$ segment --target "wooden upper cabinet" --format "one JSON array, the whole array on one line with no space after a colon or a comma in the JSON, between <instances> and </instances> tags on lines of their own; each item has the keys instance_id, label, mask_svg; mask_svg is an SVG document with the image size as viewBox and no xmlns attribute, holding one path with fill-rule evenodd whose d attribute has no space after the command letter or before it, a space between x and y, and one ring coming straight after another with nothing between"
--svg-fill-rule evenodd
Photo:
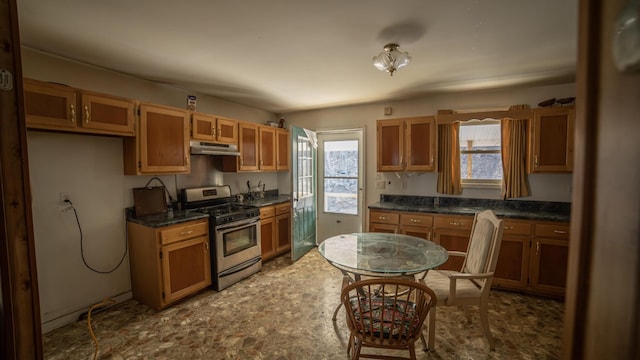
<instances>
[{"instance_id":1,"label":"wooden upper cabinet","mask_svg":"<svg viewBox=\"0 0 640 360\"><path fill-rule=\"evenodd\" d=\"M575 109L559 107L560 108L546 108L534 109L532 112L533 116L530 125L530 137L529 172L535 173L538 172L572 172L573 166L574 131L575 113Z\"/></svg>"},{"instance_id":2,"label":"wooden upper cabinet","mask_svg":"<svg viewBox=\"0 0 640 360\"><path fill-rule=\"evenodd\" d=\"M265 171L276 171L276 158L277 154L276 147L276 128L261 125L259 126L260 150L260 161L259 166L260 170Z\"/></svg>"},{"instance_id":3,"label":"wooden upper cabinet","mask_svg":"<svg viewBox=\"0 0 640 360\"><path fill-rule=\"evenodd\" d=\"M404 122L400 119L395 119L391 120L377 120L377 172L392 171L402 171L404 167Z\"/></svg>"},{"instance_id":4,"label":"wooden upper cabinet","mask_svg":"<svg viewBox=\"0 0 640 360\"><path fill-rule=\"evenodd\" d=\"M114 134L121 134L127 136L135 136L135 128L134 130L135 119L134 114L135 102L132 100L82 91L80 94L80 107L79 126L85 129L89 129L108 132Z\"/></svg>"},{"instance_id":5,"label":"wooden upper cabinet","mask_svg":"<svg viewBox=\"0 0 640 360\"><path fill-rule=\"evenodd\" d=\"M290 166L289 167L290 159L289 161L291 151L290 150L290 135L288 130L279 128L276 132L276 146L277 150L276 163L276 170L280 171L289 170Z\"/></svg>"},{"instance_id":6,"label":"wooden upper cabinet","mask_svg":"<svg viewBox=\"0 0 640 360\"><path fill-rule=\"evenodd\" d=\"M135 106L135 101L128 99L101 94L77 89L64 85L49 83L31 79L24 79L24 93L26 117L26 126L33 129L54 130L58 131L127 136L135 136L134 126L135 122L134 110Z\"/></svg>"},{"instance_id":7,"label":"wooden upper cabinet","mask_svg":"<svg viewBox=\"0 0 640 360\"><path fill-rule=\"evenodd\" d=\"M239 130L239 150L241 154L237 159L231 158L233 161L237 160L238 164L238 171L255 171L259 170L259 125L253 123L239 122L238 128ZM228 157L225 157L225 162Z\"/></svg>"},{"instance_id":8,"label":"wooden upper cabinet","mask_svg":"<svg viewBox=\"0 0 640 360\"><path fill-rule=\"evenodd\" d=\"M406 125L405 136L406 134L406 166L405 170L412 171L436 171L436 123L434 117L420 117L422 118L408 119L405 121Z\"/></svg>"},{"instance_id":9,"label":"wooden upper cabinet","mask_svg":"<svg viewBox=\"0 0 640 360\"><path fill-rule=\"evenodd\" d=\"M436 143L436 119L432 116L385 120L377 120L377 172L392 171L435 171L437 162Z\"/></svg>"},{"instance_id":10,"label":"wooden upper cabinet","mask_svg":"<svg viewBox=\"0 0 640 360\"><path fill-rule=\"evenodd\" d=\"M238 144L238 123L236 120L200 113L191 113L191 133L192 139L220 143Z\"/></svg>"},{"instance_id":11,"label":"wooden upper cabinet","mask_svg":"<svg viewBox=\"0 0 640 360\"><path fill-rule=\"evenodd\" d=\"M138 136L134 139L124 138L125 175L139 174L186 173L190 172L189 155L189 119L187 110L142 103L139 108L139 123Z\"/></svg>"},{"instance_id":12,"label":"wooden upper cabinet","mask_svg":"<svg viewBox=\"0 0 640 360\"><path fill-rule=\"evenodd\" d=\"M24 80L24 98L26 126L32 128L58 130L67 130L77 128L77 117L78 109L76 101L76 90L68 86L43 82L25 78Z\"/></svg>"}]
</instances>

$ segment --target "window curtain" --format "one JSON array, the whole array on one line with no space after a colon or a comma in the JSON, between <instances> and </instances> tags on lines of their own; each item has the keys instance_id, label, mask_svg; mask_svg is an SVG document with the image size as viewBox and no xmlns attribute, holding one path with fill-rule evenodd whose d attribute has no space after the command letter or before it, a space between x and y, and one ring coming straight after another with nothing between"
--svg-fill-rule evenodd
<instances>
[{"instance_id":1,"label":"window curtain","mask_svg":"<svg viewBox=\"0 0 640 360\"><path fill-rule=\"evenodd\" d=\"M530 189L526 169L526 151L527 119L521 119L517 120L511 119L503 119L501 122L501 140L503 173L502 192L502 198L504 199L530 196Z\"/></svg>"},{"instance_id":2,"label":"window curtain","mask_svg":"<svg viewBox=\"0 0 640 360\"><path fill-rule=\"evenodd\" d=\"M459 131L460 122L454 122L447 124L442 124L438 125L438 174L437 193L457 195L462 193L460 166Z\"/></svg>"}]
</instances>

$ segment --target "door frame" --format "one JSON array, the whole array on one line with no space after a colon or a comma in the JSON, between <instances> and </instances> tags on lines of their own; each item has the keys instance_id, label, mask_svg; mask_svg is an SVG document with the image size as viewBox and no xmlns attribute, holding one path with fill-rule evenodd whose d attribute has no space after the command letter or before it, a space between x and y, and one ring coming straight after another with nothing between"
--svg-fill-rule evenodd
<instances>
[{"instance_id":1,"label":"door frame","mask_svg":"<svg viewBox=\"0 0 640 360\"><path fill-rule=\"evenodd\" d=\"M336 129L328 129L316 131L318 138L318 143L321 144L320 138L325 135L338 135L336 136L351 134L359 138L358 160L359 164L358 185L358 219L361 233L366 227L366 201L365 197L366 193L365 188L366 160L365 156L366 148L366 127L360 128ZM324 208L320 206L325 204L321 195L324 195L323 173L324 175L323 164L324 155L319 150L316 174L317 174L317 189L318 201L317 199L318 209L316 215L316 224L320 224L320 219L324 213ZM319 243L324 239L318 235L317 242Z\"/></svg>"}]
</instances>

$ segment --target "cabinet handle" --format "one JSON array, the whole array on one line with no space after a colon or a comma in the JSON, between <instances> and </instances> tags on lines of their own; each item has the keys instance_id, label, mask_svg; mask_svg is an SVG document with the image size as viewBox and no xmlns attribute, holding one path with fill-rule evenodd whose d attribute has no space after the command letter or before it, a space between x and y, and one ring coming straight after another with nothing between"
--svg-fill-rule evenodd
<instances>
[{"instance_id":1,"label":"cabinet handle","mask_svg":"<svg viewBox=\"0 0 640 360\"><path fill-rule=\"evenodd\" d=\"M188 235L194 232L192 231L194 230L187 230L189 231L184 231L180 232L180 235Z\"/></svg>"},{"instance_id":2,"label":"cabinet handle","mask_svg":"<svg viewBox=\"0 0 640 360\"><path fill-rule=\"evenodd\" d=\"M416 223L420 223L422 221L418 219L410 219L410 222Z\"/></svg>"},{"instance_id":3,"label":"cabinet handle","mask_svg":"<svg viewBox=\"0 0 640 360\"><path fill-rule=\"evenodd\" d=\"M432 156L431 158L430 165L433 166L434 164L434 157Z\"/></svg>"},{"instance_id":4,"label":"cabinet handle","mask_svg":"<svg viewBox=\"0 0 640 360\"><path fill-rule=\"evenodd\" d=\"M538 155L536 155L538 154L534 155L534 167L538 167Z\"/></svg>"},{"instance_id":5,"label":"cabinet handle","mask_svg":"<svg viewBox=\"0 0 640 360\"><path fill-rule=\"evenodd\" d=\"M189 159L186 155L184 158L184 163L185 165L189 165Z\"/></svg>"},{"instance_id":6,"label":"cabinet handle","mask_svg":"<svg viewBox=\"0 0 640 360\"><path fill-rule=\"evenodd\" d=\"M213 125L211 128L211 135L215 137L216 131L215 127Z\"/></svg>"},{"instance_id":7,"label":"cabinet handle","mask_svg":"<svg viewBox=\"0 0 640 360\"><path fill-rule=\"evenodd\" d=\"M244 166L243 165L243 158L241 157L239 157L240 167Z\"/></svg>"},{"instance_id":8,"label":"cabinet handle","mask_svg":"<svg viewBox=\"0 0 640 360\"><path fill-rule=\"evenodd\" d=\"M221 127L218 127L216 132L217 136L220 136L221 132Z\"/></svg>"},{"instance_id":9,"label":"cabinet handle","mask_svg":"<svg viewBox=\"0 0 640 360\"><path fill-rule=\"evenodd\" d=\"M431 232L428 232L426 235L426 240L431 240Z\"/></svg>"},{"instance_id":10,"label":"cabinet handle","mask_svg":"<svg viewBox=\"0 0 640 360\"><path fill-rule=\"evenodd\" d=\"M88 106L85 105L84 107L85 117L85 123L89 123L90 119L90 114Z\"/></svg>"},{"instance_id":11,"label":"cabinet handle","mask_svg":"<svg viewBox=\"0 0 640 360\"><path fill-rule=\"evenodd\" d=\"M465 223L454 222L450 222L450 225L459 226L465 225L463 224Z\"/></svg>"},{"instance_id":12,"label":"cabinet handle","mask_svg":"<svg viewBox=\"0 0 640 360\"><path fill-rule=\"evenodd\" d=\"M554 230L554 233L559 234L567 234L567 231L559 230Z\"/></svg>"},{"instance_id":13,"label":"cabinet handle","mask_svg":"<svg viewBox=\"0 0 640 360\"><path fill-rule=\"evenodd\" d=\"M388 220L388 218L383 216L379 216L379 220Z\"/></svg>"},{"instance_id":14,"label":"cabinet handle","mask_svg":"<svg viewBox=\"0 0 640 360\"><path fill-rule=\"evenodd\" d=\"M73 123L75 123L75 107L72 103L70 106L70 121Z\"/></svg>"},{"instance_id":15,"label":"cabinet handle","mask_svg":"<svg viewBox=\"0 0 640 360\"><path fill-rule=\"evenodd\" d=\"M540 242L536 242L536 256L539 255L540 249Z\"/></svg>"},{"instance_id":16,"label":"cabinet handle","mask_svg":"<svg viewBox=\"0 0 640 360\"><path fill-rule=\"evenodd\" d=\"M505 225L504 230L512 230L515 228L512 226L506 226Z\"/></svg>"},{"instance_id":17,"label":"cabinet handle","mask_svg":"<svg viewBox=\"0 0 640 360\"><path fill-rule=\"evenodd\" d=\"M205 245L205 249L208 253L209 249L209 242L205 242L204 245Z\"/></svg>"}]
</instances>

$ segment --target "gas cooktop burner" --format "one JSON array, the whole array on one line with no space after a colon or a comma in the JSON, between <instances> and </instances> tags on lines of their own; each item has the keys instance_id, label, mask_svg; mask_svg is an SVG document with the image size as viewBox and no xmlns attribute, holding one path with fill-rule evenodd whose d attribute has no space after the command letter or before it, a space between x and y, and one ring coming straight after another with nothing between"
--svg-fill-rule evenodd
<instances>
[{"instance_id":1,"label":"gas cooktop burner","mask_svg":"<svg viewBox=\"0 0 640 360\"><path fill-rule=\"evenodd\" d=\"M183 189L181 194L183 209L208 214L211 222L217 225L229 223L251 218L259 217L259 208L248 205L233 203L229 186L215 186L211 187Z\"/></svg>"}]
</instances>

